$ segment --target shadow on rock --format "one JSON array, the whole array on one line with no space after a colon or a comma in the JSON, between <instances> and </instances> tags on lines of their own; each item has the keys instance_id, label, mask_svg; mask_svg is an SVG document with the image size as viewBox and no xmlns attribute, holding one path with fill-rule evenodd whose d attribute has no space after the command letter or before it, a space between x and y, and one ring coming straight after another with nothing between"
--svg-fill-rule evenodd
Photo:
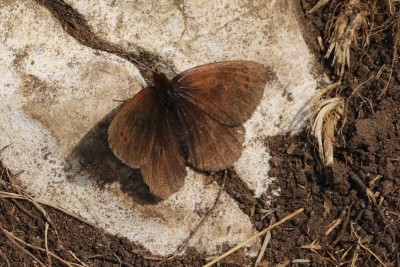
<instances>
[{"instance_id":1,"label":"shadow on rock","mask_svg":"<svg viewBox=\"0 0 400 267\"><path fill-rule=\"evenodd\" d=\"M71 174L72 178L78 175L82 176L95 177L98 179L99 186L103 186L118 181L121 185L121 190L125 193L132 197L133 201L139 204L156 204L159 200L151 194L149 188L145 183L140 173L140 169L133 169L124 164L117 158L114 155L109 147L107 139L107 130L110 123L119 108L118 107L106 116L82 138L82 139L68 156L66 160L66 172ZM79 183L79 179L75 179L75 182Z\"/></svg>"}]
</instances>

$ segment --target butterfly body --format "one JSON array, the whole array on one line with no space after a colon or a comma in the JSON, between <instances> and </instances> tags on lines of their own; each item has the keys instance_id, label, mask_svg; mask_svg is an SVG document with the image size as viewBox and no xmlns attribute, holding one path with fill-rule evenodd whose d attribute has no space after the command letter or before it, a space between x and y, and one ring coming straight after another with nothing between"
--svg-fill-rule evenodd
<instances>
[{"instance_id":1,"label":"butterfly body","mask_svg":"<svg viewBox=\"0 0 400 267\"><path fill-rule=\"evenodd\" d=\"M161 73L155 73L154 76L154 89L161 99L162 105L170 109L174 109L176 102L177 94L173 84L171 80L167 78L165 74Z\"/></svg>"},{"instance_id":2,"label":"butterfly body","mask_svg":"<svg viewBox=\"0 0 400 267\"><path fill-rule=\"evenodd\" d=\"M163 74L156 74L154 78L154 85L143 89L123 106L112 121L108 130L108 138L111 149L116 156L129 166L141 169L142 176L153 194L165 198L176 191L182 186L187 172L185 167L186 163L197 169L207 171L216 171L230 167L240 156L244 139L244 130L242 123L250 117L259 103L265 86L267 75L265 67L261 64L250 61L228 61L208 64L190 69L178 75L171 80Z\"/></svg>"}]
</instances>

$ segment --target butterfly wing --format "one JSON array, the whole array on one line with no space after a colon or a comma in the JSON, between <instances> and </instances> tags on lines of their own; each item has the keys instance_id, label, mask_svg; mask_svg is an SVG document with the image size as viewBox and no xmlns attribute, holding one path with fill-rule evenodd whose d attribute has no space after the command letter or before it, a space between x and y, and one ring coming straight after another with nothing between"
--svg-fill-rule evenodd
<instances>
[{"instance_id":1,"label":"butterfly wing","mask_svg":"<svg viewBox=\"0 0 400 267\"><path fill-rule=\"evenodd\" d=\"M191 103L199 108L204 112L208 114L221 123L232 126L237 126L249 119L257 106L260 103L268 75L267 69L262 64L251 61L227 61L208 64L190 69L182 73L173 79L179 98L183 100Z\"/></svg>"},{"instance_id":2,"label":"butterfly wing","mask_svg":"<svg viewBox=\"0 0 400 267\"><path fill-rule=\"evenodd\" d=\"M151 192L159 197L164 198L177 191L183 184L186 173L185 162L183 158L177 136L171 124L172 120L171 115L162 104L159 94L154 87L147 87L141 91L125 104L117 114L111 123L108 129L108 139L110 147L114 154L122 161L126 164L134 168L140 168L144 180L149 187Z\"/></svg>"},{"instance_id":3,"label":"butterfly wing","mask_svg":"<svg viewBox=\"0 0 400 267\"><path fill-rule=\"evenodd\" d=\"M244 130L243 126L230 127L219 122L192 103L188 101L183 101L178 104L188 148L187 162L196 168L208 171L215 171L225 169L229 167L240 157L242 149L242 144L244 140Z\"/></svg>"}]
</instances>

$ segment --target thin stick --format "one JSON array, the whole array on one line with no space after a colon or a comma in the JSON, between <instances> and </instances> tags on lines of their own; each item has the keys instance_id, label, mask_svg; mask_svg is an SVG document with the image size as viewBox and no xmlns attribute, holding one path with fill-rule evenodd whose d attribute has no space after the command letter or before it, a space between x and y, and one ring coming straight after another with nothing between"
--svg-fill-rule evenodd
<instances>
[{"instance_id":1,"label":"thin stick","mask_svg":"<svg viewBox=\"0 0 400 267\"><path fill-rule=\"evenodd\" d=\"M11 241L17 246L21 248L26 251L23 247L19 245L16 241L20 242L24 245L31 248L44 252L46 252L46 250L40 247L32 245L17 237L12 233L3 228L1 229L10 240ZM54 258L66 265L67 267L77 266L81 267L82 265L70 262L63 259L50 251L48 253ZM31 256L35 257L36 256L34 256L27 251ZM44 267L46 267L43 263L42 263ZM36 258L34 259L37 260Z\"/></svg>"},{"instance_id":2,"label":"thin stick","mask_svg":"<svg viewBox=\"0 0 400 267\"><path fill-rule=\"evenodd\" d=\"M188 243L192 238L198 231L203 224L204 224L206 220L214 211L218 205L219 202L222 194L222 192L225 186L226 178L226 171L224 175L223 183L219 190L216 198L212 206L198 224L195 228L190 234L188 238L185 239L183 243L179 246L175 254L177 254L183 250L188 244Z\"/></svg>"},{"instance_id":3,"label":"thin stick","mask_svg":"<svg viewBox=\"0 0 400 267\"><path fill-rule=\"evenodd\" d=\"M6 262L8 267L10 267L10 263L6 255L0 250L0 255L5 261Z\"/></svg>"},{"instance_id":4,"label":"thin stick","mask_svg":"<svg viewBox=\"0 0 400 267\"><path fill-rule=\"evenodd\" d=\"M359 240L358 242L357 242L359 246L363 248L364 250L368 251L371 255L375 257L383 267L387 267L377 255L367 247L363 245Z\"/></svg>"},{"instance_id":5,"label":"thin stick","mask_svg":"<svg viewBox=\"0 0 400 267\"><path fill-rule=\"evenodd\" d=\"M345 219L343 223L342 229L335 241L333 243L334 245L338 243L343 237L347 229L348 223L349 225L351 209L355 202L356 201L352 201L350 205L347 207L347 211Z\"/></svg>"},{"instance_id":6,"label":"thin stick","mask_svg":"<svg viewBox=\"0 0 400 267\"><path fill-rule=\"evenodd\" d=\"M353 256L351 264L351 267L356 267L356 263L358 259L358 252L360 248L360 247L361 246L357 245L354 253Z\"/></svg>"},{"instance_id":7,"label":"thin stick","mask_svg":"<svg viewBox=\"0 0 400 267\"><path fill-rule=\"evenodd\" d=\"M202 267L207 267L211 266L217 262L231 254L237 250L241 248L252 241L263 235L292 218L304 211L304 208L301 208L292 213L285 217L281 220L265 229L252 237L244 241L236 246L205 265Z\"/></svg>"},{"instance_id":8,"label":"thin stick","mask_svg":"<svg viewBox=\"0 0 400 267\"><path fill-rule=\"evenodd\" d=\"M14 240L14 236L0 225L0 228L9 241L11 242L22 251L27 255L31 257L37 264L43 267L45 267L47 266L31 253L19 244Z\"/></svg>"},{"instance_id":9,"label":"thin stick","mask_svg":"<svg viewBox=\"0 0 400 267\"><path fill-rule=\"evenodd\" d=\"M45 226L45 248L48 259L48 263L49 267L51 267L51 256L49 255L48 242L48 231L49 225L46 221Z\"/></svg>"},{"instance_id":10,"label":"thin stick","mask_svg":"<svg viewBox=\"0 0 400 267\"><path fill-rule=\"evenodd\" d=\"M109 262L118 264L119 262L120 266L135 267L128 262L122 261L114 254L113 255L114 257L109 256L105 255L94 255L87 258L90 259L99 259L104 260ZM115 259L116 257L117 259L117 260Z\"/></svg>"},{"instance_id":11,"label":"thin stick","mask_svg":"<svg viewBox=\"0 0 400 267\"><path fill-rule=\"evenodd\" d=\"M206 220L214 211L219 203L222 192L225 186L226 178L226 172L225 170L223 181L223 183L219 190L216 198L212 206L201 220L197 225L194 230L192 230L190 234L181 244L177 249L173 255L164 259L156 265L154 266L158 266L165 262L169 260L171 260L178 256L180 252L186 248L189 242L198 231L203 224L204 224Z\"/></svg>"},{"instance_id":12,"label":"thin stick","mask_svg":"<svg viewBox=\"0 0 400 267\"><path fill-rule=\"evenodd\" d=\"M122 262L120 258L119 258L114 252L113 255L118 261L120 267L122 266Z\"/></svg>"},{"instance_id":13,"label":"thin stick","mask_svg":"<svg viewBox=\"0 0 400 267\"><path fill-rule=\"evenodd\" d=\"M260 252L255 262L254 267L257 267L258 263L263 259L268 243L269 244L271 237L271 231L267 232L261 248L260 251Z\"/></svg>"},{"instance_id":14,"label":"thin stick","mask_svg":"<svg viewBox=\"0 0 400 267\"><path fill-rule=\"evenodd\" d=\"M66 210L65 209L47 202L35 198L31 198L34 199L37 203L42 204L51 207L70 216L79 221L95 229L98 229L98 227L92 223ZM0 197L3 198L21 199L22 200L30 201L30 200L25 198L23 195L19 194L2 191L0 191Z\"/></svg>"},{"instance_id":15,"label":"thin stick","mask_svg":"<svg viewBox=\"0 0 400 267\"><path fill-rule=\"evenodd\" d=\"M28 216L35 220L40 221L45 221L47 220L43 220L41 217L37 216L31 212L29 211L21 204L15 199L11 199L12 203L16 206L24 213Z\"/></svg>"},{"instance_id":16,"label":"thin stick","mask_svg":"<svg viewBox=\"0 0 400 267\"><path fill-rule=\"evenodd\" d=\"M79 262L82 266L87 267L89 266L87 265L80 260L71 250L67 251L72 255L73 258Z\"/></svg>"},{"instance_id":17,"label":"thin stick","mask_svg":"<svg viewBox=\"0 0 400 267\"><path fill-rule=\"evenodd\" d=\"M12 188L13 189L18 192L19 195L23 197L23 199L24 199L29 202L37 209L41 212L45 220L49 223L56 235L58 235L57 231L46 211L36 200L36 199L30 196L26 193L18 186L17 186L10 182L11 183L8 183ZM29 215L30 213L20 206L19 206L21 209L22 210L28 214L28 216L35 216L33 215Z\"/></svg>"}]
</instances>

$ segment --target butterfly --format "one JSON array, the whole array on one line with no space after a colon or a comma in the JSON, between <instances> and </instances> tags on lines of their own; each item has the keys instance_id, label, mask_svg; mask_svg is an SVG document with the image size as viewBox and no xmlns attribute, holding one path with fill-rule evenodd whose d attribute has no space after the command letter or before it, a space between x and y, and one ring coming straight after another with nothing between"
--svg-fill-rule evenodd
<instances>
[{"instance_id":1,"label":"butterfly","mask_svg":"<svg viewBox=\"0 0 400 267\"><path fill-rule=\"evenodd\" d=\"M112 121L108 129L108 139L109 145L114 154L123 162L133 168L140 168L141 175L148 186L152 194L164 199L179 190L183 185L187 174L186 165L202 171L216 171L226 169L240 158L245 131L242 124L249 119L261 100L268 76L266 67L258 62L237 60L217 62L191 68L179 74L172 79L168 79L165 74L159 73L154 74L154 85L144 88L123 105Z\"/></svg>"}]
</instances>

